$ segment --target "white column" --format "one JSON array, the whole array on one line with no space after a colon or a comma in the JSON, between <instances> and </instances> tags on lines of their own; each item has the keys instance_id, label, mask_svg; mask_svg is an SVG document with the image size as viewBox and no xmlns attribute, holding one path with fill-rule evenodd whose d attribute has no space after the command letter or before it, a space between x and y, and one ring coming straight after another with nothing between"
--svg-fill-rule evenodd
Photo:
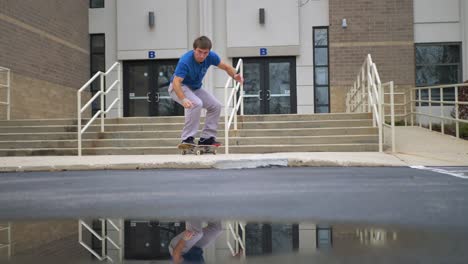
<instances>
[{"instance_id":1,"label":"white column","mask_svg":"<svg viewBox=\"0 0 468 264\"><path fill-rule=\"evenodd\" d=\"M213 42L213 0L199 0L199 7L200 13L199 17L200 25L200 36L203 35L209 37ZM214 70L212 67L207 73L204 79L204 89L212 93L214 92L214 77L213 79ZM214 48L216 45L216 43L213 43Z\"/></svg>"}]
</instances>

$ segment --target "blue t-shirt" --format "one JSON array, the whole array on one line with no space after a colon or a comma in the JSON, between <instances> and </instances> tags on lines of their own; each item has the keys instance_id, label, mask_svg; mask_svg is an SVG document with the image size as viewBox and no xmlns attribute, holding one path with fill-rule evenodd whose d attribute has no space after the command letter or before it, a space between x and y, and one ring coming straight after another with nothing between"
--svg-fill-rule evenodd
<instances>
[{"instance_id":1,"label":"blue t-shirt","mask_svg":"<svg viewBox=\"0 0 468 264\"><path fill-rule=\"evenodd\" d=\"M171 84L175 76L179 76L177 77L183 78L183 84L189 87L193 90L199 89L202 85L202 81L209 67L212 65L218 66L221 60L219 56L211 50L205 60L201 63L197 62L194 57L194 51L192 50L184 54L179 60L175 70L174 74L171 79Z\"/></svg>"}]
</instances>

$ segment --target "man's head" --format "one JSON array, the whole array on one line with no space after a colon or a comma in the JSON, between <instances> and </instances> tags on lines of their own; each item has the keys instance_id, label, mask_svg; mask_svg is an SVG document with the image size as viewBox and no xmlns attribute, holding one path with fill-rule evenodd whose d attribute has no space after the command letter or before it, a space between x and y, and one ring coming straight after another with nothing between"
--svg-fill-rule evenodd
<instances>
[{"instance_id":1,"label":"man's head","mask_svg":"<svg viewBox=\"0 0 468 264\"><path fill-rule=\"evenodd\" d=\"M196 61L200 63L204 61L208 55L210 50L211 50L212 46L211 40L209 38L205 36L201 36L196 39L193 43L194 56Z\"/></svg>"}]
</instances>

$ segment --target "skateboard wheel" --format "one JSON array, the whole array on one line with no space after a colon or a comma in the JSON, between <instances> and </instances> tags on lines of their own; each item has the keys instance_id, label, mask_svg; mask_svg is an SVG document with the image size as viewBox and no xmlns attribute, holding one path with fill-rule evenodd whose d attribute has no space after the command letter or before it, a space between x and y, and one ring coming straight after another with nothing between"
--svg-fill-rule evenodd
<instances>
[{"instance_id":1,"label":"skateboard wheel","mask_svg":"<svg viewBox=\"0 0 468 264\"><path fill-rule=\"evenodd\" d=\"M181 153L182 155L186 155L187 153L186 149L185 151L184 149Z\"/></svg>"},{"instance_id":2,"label":"skateboard wheel","mask_svg":"<svg viewBox=\"0 0 468 264\"><path fill-rule=\"evenodd\" d=\"M217 150L214 150L213 153L213 155L216 155L217 154Z\"/></svg>"},{"instance_id":3,"label":"skateboard wheel","mask_svg":"<svg viewBox=\"0 0 468 264\"><path fill-rule=\"evenodd\" d=\"M197 150L196 153L196 155L201 155L202 152L199 150Z\"/></svg>"}]
</instances>

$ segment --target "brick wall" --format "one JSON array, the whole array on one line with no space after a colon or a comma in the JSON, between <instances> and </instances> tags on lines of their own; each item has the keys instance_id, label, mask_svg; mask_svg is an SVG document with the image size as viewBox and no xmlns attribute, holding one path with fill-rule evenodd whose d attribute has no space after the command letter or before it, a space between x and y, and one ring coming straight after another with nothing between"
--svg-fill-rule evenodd
<instances>
[{"instance_id":1,"label":"brick wall","mask_svg":"<svg viewBox=\"0 0 468 264\"><path fill-rule=\"evenodd\" d=\"M415 84L414 33L413 26L413 0L331 0L329 1L330 33L330 80L331 112L345 112L345 98L348 87L353 83L360 68L367 54L370 53L377 66L382 82L394 81L397 87L408 87ZM344 29L340 26L343 18L347 19L348 28Z\"/></svg>"},{"instance_id":2,"label":"brick wall","mask_svg":"<svg viewBox=\"0 0 468 264\"><path fill-rule=\"evenodd\" d=\"M26 251L31 250L61 239L65 237L76 235L77 239L78 224L78 220L56 220L52 221L33 221L35 222L21 221L13 222L11 226L12 253L13 257Z\"/></svg>"},{"instance_id":3,"label":"brick wall","mask_svg":"<svg viewBox=\"0 0 468 264\"><path fill-rule=\"evenodd\" d=\"M76 105L76 90L89 79L89 63L88 0L0 0L0 31L2 35L0 39L0 66L11 68L12 110L12 118L33 118L72 117L76 116L76 108L69 105ZM1 107L0 113L4 113L4 107ZM57 115L57 111L63 114Z\"/></svg>"}]
</instances>

